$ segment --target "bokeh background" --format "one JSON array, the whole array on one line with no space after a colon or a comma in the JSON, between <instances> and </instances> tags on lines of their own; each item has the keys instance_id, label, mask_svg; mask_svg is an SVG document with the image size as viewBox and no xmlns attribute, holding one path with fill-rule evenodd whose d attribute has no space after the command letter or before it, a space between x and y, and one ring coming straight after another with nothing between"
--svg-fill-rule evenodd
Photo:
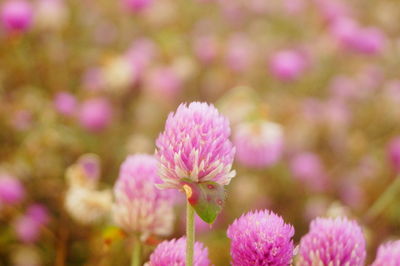
<instances>
[{"instance_id":1,"label":"bokeh background","mask_svg":"<svg viewBox=\"0 0 400 266\"><path fill-rule=\"evenodd\" d=\"M277 124L280 133L262 136L272 143L283 143L271 149L271 159L258 167L241 160L235 160L236 176L227 188L227 204L213 227L199 223L197 236L209 249L211 261L216 265L229 265L229 242L225 234L227 226L245 211L269 208L295 226L295 243L307 232L309 221L318 216L344 214L358 221L363 227L367 241L369 261L373 260L378 243L400 237L400 192L375 219L365 219L366 212L395 178L400 165L399 144L393 141L400 132L400 7L397 0L268 0L80 0L1 0L0 58L0 195L0 265L125 265L129 262L131 247L130 238L117 234L109 215L110 197L104 195L91 201L74 196L74 201L67 203L69 188L66 170L84 154L93 153L100 180L99 191L112 189L121 163L129 153L154 153L156 138L163 129L167 115L182 102L203 101L213 103L231 122L233 140L243 124L256 121L267 121ZM184 204L177 202L176 207L176 226L172 238L184 235ZM245 143L263 142L255 129L244 138ZM146 257L160 239L153 239L145 249ZM40 217L40 223L31 221L32 213Z\"/></svg>"}]
</instances>

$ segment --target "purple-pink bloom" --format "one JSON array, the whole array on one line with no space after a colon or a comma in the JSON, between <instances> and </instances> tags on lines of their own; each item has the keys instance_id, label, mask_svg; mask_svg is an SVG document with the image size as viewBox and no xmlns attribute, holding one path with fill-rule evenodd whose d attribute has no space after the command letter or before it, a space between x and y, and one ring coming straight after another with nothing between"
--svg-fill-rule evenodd
<instances>
[{"instance_id":1,"label":"purple-pink bloom","mask_svg":"<svg viewBox=\"0 0 400 266\"><path fill-rule=\"evenodd\" d=\"M320 159L316 154L309 152L305 152L297 155L291 160L290 167L292 173L294 178L302 182L307 186L313 189L317 190L321 190L326 186L327 180L327 176L323 165Z\"/></svg>"},{"instance_id":2,"label":"purple-pink bloom","mask_svg":"<svg viewBox=\"0 0 400 266\"><path fill-rule=\"evenodd\" d=\"M160 97L164 99L175 99L181 90L182 86L182 80L179 76L174 69L167 67L161 67L153 70L149 74L146 86L149 91L157 97Z\"/></svg>"},{"instance_id":3,"label":"purple-pink bloom","mask_svg":"<svg viewBox=\"0 0 400 266\"><path fill-rule=\"evenodd\" d=\"M252 64L254 60L254 46L250 41L249 37L241 34L236 34L230 38L226 50L226 56L225 60L227 64L230 69L236 72L243 72L249 69Z\"/></svg>"},{"instance_id":4,"label":"purple-pink bloom","mask_svg":"<svg viewBox=\"0 0 400 266\"><path fill-rule=\"evenodd\" d=\"M14 229L17 236L20 241L24 243L33 243L37 241L40 235L40 224L38 224L33 218L28 215L23 215L16 220L14 224Z\"/></svg>"},{"instance_id":5,"label":"purple-pink bloom","mask_svg":"<svg viewBox=\"0 0 400 266\"><path fill-rule=\"evenodd\" d=\"M32 6L29 1L19 0L9 0L4 2L1 9L1 17L2 23L5 29L9 31L15 31L19 32L28 30L32 24L33 18L33 10Z\"/></svg>"},{"instance_id":6,"label":"purple-pink bloom","mask_svg":"<svg viewBox=\"0 0 400 266\"><path fill-rule=\"evenodd\" d=\"M22 201L25 195L25 190L22 184L18 179L8 175L4 174L3 174L1 175L0 176L0 206L3 205L11 205L16 204Z\"/></svg>"},{"instance_id":7,"label":"purple-pink bloom","mask_svg":"<svg viewBox=\"0 0 400 266\"><path fill-rule=\"evenodd\" d=\"M73 116L77 107L77 101L74 95L70 93L66 92L60 92L55 95L54 102L55 109L61 114L67 116Z\"/></svg>"},{"instance_id":8,"label":"purple-pink bloom","mask_svg":"<svg viewBox=\"0 0 400 266\"><path fill-rule=\"evenodd\" d=\"M182 238L170 240L171 241L164 241L160 243L151 255L149 261L147 265L152 266L163 266L168 265L181 266L185 266L186 248L186 238L182 236ZM199 242L195 242L194 247L194 266L207 266L211 264L208 258L208 250L203 244Z\"/></svg>"},{"instance_id":9,"label":"purple-pink bloom","mask_svg":"<svg viewBox=\"0 0 400 266\"><path fill-rule=\"evenodd\" d=\"M79 120L82 126L88 130L93 132L97 132L102 130L108 126L111 121L112 117L112 108L108 100L104 98L93 98L95 99L90 99L84 102L80 108L79 113Z\"/></svg>"},{"instance_id":10,"label":"purple-pink bloom","mask_svg":"<svg viewBox=\"0 0 400 266\"><path fill-rule=\"evenodd\" d=\"M170 234L173 228L174 217L173 208L173 199L170 191L158 189L155 185L160 182L158 174L158 161L154 156L142 154L129 156L121 165L119 176L114 187L115 203L113 209L114 219L117 225L121 227L126 231L132 233L140 233L143 240L152 234L164 236Z\"/></svg>"},{"instance_id":11,"label":"purple-pink bloom","mask_svg":"<svg viewBox=\"0 0 400 266\"><path fill-rule=\"evenodd\" d=\"M284 81L292 81L298 79L304 72L308 64L307 60L305 55L299 51L295 50L284 50L276 53L270 58L269 63L269 67L272 74L278 79Z\"/></svg>"},{"instance_id":12,"label":"purple-pink bloom","mask_svg":"<svg viewBox=\"0 0 400 266\"><path fill-rule=\"evenodd\" d=\"M235 175L235 171L231 171L235 150L229 138L231 132L229 122L224 116L220 115L217 109L211 104L197 102L193 102L189 104L181 104L178 108L175 113L170 113L167 119L164 132L160 134L156 142L157 149L156 153L160 163L160 176L164 183L160 186L166 188L175 188L180 189L182 179L187 178L195 182L212 181L226 186Z\"/></svg>"},{"instance_id":13,"label":"purple-pink bloom","mask_svg":"<svg viewBox=\"0 0 400 266\"><path fill-rule=\"evenodd\" d=\"M33 204L29 206L26 212L26 216L27 215L33 220L39 224L42 225L44 225L48 223L50 218L49 215L48 211L46 207L40 204Z\"/></svg>"},{"instance_id":14,"label":"purple-pink bloom","mask_svg":"<svg viewBox=\"0 0 400 266\"><path fill-rule=\"evenodd\" d=\"M231 241L231 249L232 265L237 266L258 266L269 265L274 266L289 265L292 260L294 247L292 238L294 234L294 229L290 224L286 224L282 218L271 211L265 210L261 211L250 212L237 219L228 227L227 234Z\"/></svg>"},{"instance_id":15,"label":"purple-pink bloom","mask_svg":"<svg viewBox=\"0 0 400 266\"><path fill-rule=\"evenodd\" d=\"M387 155L388 159L391 164L392 168L397 172L400 173L400 136L397 136L390 141L387 147Z\"/></svg>"},{"instance_id":16,"label":"purple-pink bloom","mask_svg":"<svg viewBox=\"0 0 400 266\"><path fill-rule=\"evenodd\" d=\"M366 254L366 244L361 227L354 221L349 220L344 217L340 217L336 218L316 218L311 222L309 232L300 240L299 259L299 265L305 266L318 265L331 265L335 266L346 265L359 266L364 265Z\"/></svg>"},{"instance_id":17,"label":"purple-pink bloom","mask_svg":"<svg viewBox=\"0 0 400 266\"><path fill-rule=\"evenodd\" d=\"M373 262L371 266L396 266L400 265L400 240L397 240L397 241L385 243L385 244L380 245L377 254L375 261Z\"/></svg>"},{"instance_id":18,"label":"purple-pink bloom","mask_svg":"<svg viewBox=\"0 0 400 266\"><path fill-rule=\"evenodd\" d=\"M257 121L255 122L248 122L239 124L236 129L234 136L234 142L236 149L236 159L245 166L261 168L270 166L278 162L282 154L284 141L283 132L281 126L275 123L264 121Z\"/></svg>"},{"instance_id":19,"label":"purple-pink bloom","mask_svg":"<svg viewBox=\"0 0 400 266\"><path fill-rule=\"evenodd\" d=\"M122 0L122 3L124 7L133 12L138 12L142 11L147 8L152 4L153 0Z\"/></svg>"}]
</instances>

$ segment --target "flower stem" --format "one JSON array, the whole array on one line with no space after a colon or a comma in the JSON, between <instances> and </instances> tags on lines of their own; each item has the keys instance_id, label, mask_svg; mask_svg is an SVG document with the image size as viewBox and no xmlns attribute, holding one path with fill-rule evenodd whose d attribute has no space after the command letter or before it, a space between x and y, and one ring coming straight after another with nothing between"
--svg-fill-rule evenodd
<instances>
[{"instance_id":1,"label":"flower stem","mask_svg":"<svg viewBox=\"0 0 400 266\"><path fill-rule=\"evenodd\" d=\"M133 250L132 255L131 266L140 266L141 254L141 244L140 237L136 235L135 234L134 241Z\"/></svg>"},{"instance_id":2,"label":"flower stem","mask_svg":"<svg viewBox=\"0 0 400 266\"><path fill-rule=\"evenodd\" d=\"M187 207L186 216L187 214L186 221L186 266L193 266L194 249L195 233L194 214L194 210L193 208L187 200Z\"/></svg>"},{"instance_id":3,"label":"flower stem","mask_svg":"<svg viewBox=\"0 0 400 266\"><path fill-rule=\"evenodd\" d=\"M397 192L399 192L400 186L400 177L396 177L395 179L383 193L375 202L367 212L366 215L366 220L372 220L376 218L387 206L393 199Z\"/></svg>"}]
</instances>

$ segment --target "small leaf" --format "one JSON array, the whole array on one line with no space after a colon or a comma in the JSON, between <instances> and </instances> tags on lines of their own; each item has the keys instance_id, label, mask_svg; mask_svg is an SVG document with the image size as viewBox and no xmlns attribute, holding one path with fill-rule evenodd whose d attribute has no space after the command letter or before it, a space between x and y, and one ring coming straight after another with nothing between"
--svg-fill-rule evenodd
<instances>
[{"instance_id":1,"label":"small leaf","mask_svg":"<svg viewBox=\"0 0 400 266\"><path fill-rule=\"evenodd\" d=\"M198 183L193 182L189 180L185 179L183 183L183 188L186 193L187 198L188 202L192 205L199 217L204 221L210 224L214 222L216 218L221 211L223 207L225 199L225 194L223 186L217 183L211 181Z\"/></svg>"}]
</instances>

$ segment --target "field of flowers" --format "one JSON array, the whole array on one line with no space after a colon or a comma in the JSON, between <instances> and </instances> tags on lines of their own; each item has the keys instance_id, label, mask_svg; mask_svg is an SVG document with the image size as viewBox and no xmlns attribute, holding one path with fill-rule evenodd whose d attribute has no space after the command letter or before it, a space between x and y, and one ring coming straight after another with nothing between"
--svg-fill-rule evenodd
<instances>
[{"instance_id":1,"label":"field of flowers","mask_svg":"<svg viewBox=\"0 0 400 266\"><path fill-rule=\"evenodd\" d=\"M239 266L286 265L309 266L400 266L400 4L397 0L81 0L0 0L0 266L79 265L217 266L232 265Z\"/></svg>"}]
</instances>

